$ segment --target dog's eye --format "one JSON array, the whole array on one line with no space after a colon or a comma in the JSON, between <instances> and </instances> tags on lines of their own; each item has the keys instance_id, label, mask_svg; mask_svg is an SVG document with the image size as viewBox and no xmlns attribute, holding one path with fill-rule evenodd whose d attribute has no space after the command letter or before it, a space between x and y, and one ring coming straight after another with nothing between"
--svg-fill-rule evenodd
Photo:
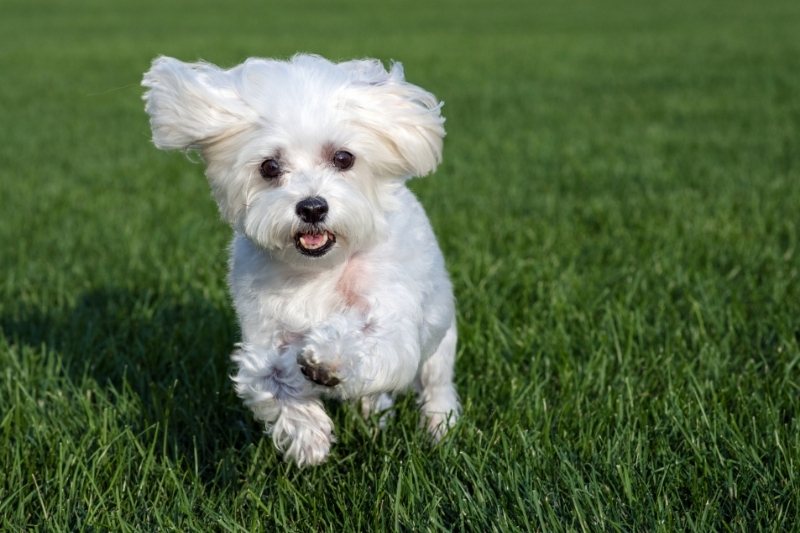
<instances>
[{"instance_id":1,"label":"dog's eye","mask_svg":"<svg viewBox=\"0 0 800 533\"><path fill-rule=\"evenodd\" d=\"M262 177L266 179L270 179L277 178L281 173L281 167L278 161L274 158L270 158L263 161L260 167L260 173Z\"/></svg>"},{"instance_id":2,"label":"dog's eye","mask_svg":"<svg viewBox=\"0 0 800 533\"><path fill-rule=\"evenodd\" d=\"M353 165L355 160L355 156L351 153L347 151L341 150L334 153L332 161L335 167L340 170L346 170L350 169Z\"/></svg>"}]
</instances>

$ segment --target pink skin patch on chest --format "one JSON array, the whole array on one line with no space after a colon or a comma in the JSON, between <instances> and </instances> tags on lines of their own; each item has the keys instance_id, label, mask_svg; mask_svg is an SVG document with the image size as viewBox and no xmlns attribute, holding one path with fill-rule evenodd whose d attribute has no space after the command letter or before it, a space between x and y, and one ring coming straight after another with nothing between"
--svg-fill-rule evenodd
<instances>
[{"instance_id":1,"label":"pink skin patch on chest","mask_svg":"<svg viewBox=\"0 0 800 533\"><path fill-rule=\"evenodd\" d=\"M349 260L336 286L336 290L342 297L347 308L348 307L366 313L369 311L369 305L363 294L367 284L368 274L366 266L357 256Z\"/></svg>"}]
</instances>

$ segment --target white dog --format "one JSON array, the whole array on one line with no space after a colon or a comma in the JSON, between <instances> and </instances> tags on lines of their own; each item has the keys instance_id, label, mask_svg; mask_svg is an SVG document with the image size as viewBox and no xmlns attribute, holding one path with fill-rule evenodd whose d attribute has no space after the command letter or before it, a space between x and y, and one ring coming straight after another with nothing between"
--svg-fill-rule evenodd
<instances>
[{"instance_id":1,"label":"white dog","mask_svg":"<svg viewBox=\"0 0 800 533\"><path fill-rule=\"evenodd\" d=\"M156 59L144 77L145 100L156 147L163 149L199 150L207 166L206 173L222 215L233 227L229 284L244 339L232 356L237 366L236 391L271 434L277 448L300 466L324 462L333 440L332 425L320 398L359 399L365 415L391 408L393 393L415 386L424 424L435 439L441 438L459 414L459 402L452 380L456 341L453 294L439 247L424 211L405 183L408 178L432 173L440 161L444 133L441 105L432 94L405 81L401 64L395 63L388 72L378 60L356 60L336 64L315 55L298 55L287 61L251 59L227 71L207 63L185 63L165 56Z\"/></svg>"}]
</instances>

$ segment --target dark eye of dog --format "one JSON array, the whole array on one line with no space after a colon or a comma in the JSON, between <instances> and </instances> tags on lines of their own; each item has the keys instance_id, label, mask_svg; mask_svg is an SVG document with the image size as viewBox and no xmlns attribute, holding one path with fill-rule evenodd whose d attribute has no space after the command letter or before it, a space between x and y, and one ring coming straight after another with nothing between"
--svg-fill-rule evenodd
<instances>
[{"instance_id":1,"label":"dark eye of dog","mask_svg":"<svg viewBox=\"0 0 800 533\"><path fill-rule=\"evenodd\" d=\"M260 167L260 173L262 177L266 179L270 179L277 178L281 173L281 168L279 163L276 159L270 158L263 161Z\"/></svg>"},{"instance_id":2,"label":"dark eye of dog","mask_svg":"<svg viewBox=\"0 0 800 533\"><path fill-rule=\"evenodd\" d=\"M351 153L347 151L342 150L335 152L333 158L333 162L334 166L340 170L346 170L350 169L353 165L355 160L355 156Z\"/></svg>"}]
</instances>

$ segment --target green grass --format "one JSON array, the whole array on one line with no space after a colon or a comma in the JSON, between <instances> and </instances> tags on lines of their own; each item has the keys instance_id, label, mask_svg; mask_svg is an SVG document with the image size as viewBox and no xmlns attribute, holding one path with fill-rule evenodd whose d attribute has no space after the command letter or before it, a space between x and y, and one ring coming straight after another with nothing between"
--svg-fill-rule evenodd
<instances>
[{"instance_id":1,"label":"green grass","mask_svg":"<svg viewBox=\"0 0 800 533\"><path fill-rule=\"evenodd\" d=\"M800 520L800 41L800 5L796 1L734 2L476 2L278 2L86 2L6 0L0 25L0 529L97 530L540 530L735 531L795 529ZM404 61L408 77L445 99L448 131L444 163L434 177L411 184L429 211L452 274L459 305L460 344L456 379L466 412L451 438L432 449L418 430L413 398L401 401L396 419L380 434L349 407L331 405L339 441L325 466L302 470L283 463L232 391L228 355L238 335L224 281L229 230L219 219L199 165L152 148L138 83L155 54L233 65L250 55L281 56L311 50L333 58L368 56Z\"/></svg>"}]
</instances>

